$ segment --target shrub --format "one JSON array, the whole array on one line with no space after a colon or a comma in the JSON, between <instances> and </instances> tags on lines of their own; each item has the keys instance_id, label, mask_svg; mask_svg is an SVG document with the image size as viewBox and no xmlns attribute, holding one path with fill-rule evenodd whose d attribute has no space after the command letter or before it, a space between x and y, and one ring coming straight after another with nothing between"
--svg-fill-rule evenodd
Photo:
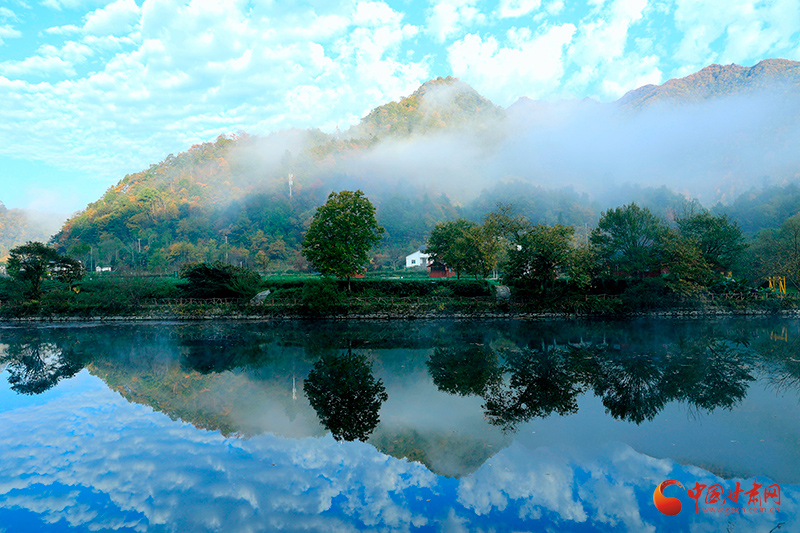
<instances>
[{"instance_id":1,"label":"shrub","mask_svg":"<svg viewBox=\"0 0 800 533\"><path fill-rule=\"evenodd\" d=\"M342 299L342 294L338 289L336 281L326 277L317 279L313 279L306 282L302 290L301 302L304 311L309 314L318 315L332 314L339 310L339 306Z\"/></svg>"},{"instance_id":2,"label":"shrub","mask_svg":"<svg viewBox=\"0 0 800 533\"><path fill-rule=\"evenodd\" d=\"M255 272L249 269L218 262L212 263L201 263L184 265L181 269L180 276L186 282L181 288L185 296L195 298L250 298L259 292L262 286L261 277Z\"/></svg>"}]
</instances>

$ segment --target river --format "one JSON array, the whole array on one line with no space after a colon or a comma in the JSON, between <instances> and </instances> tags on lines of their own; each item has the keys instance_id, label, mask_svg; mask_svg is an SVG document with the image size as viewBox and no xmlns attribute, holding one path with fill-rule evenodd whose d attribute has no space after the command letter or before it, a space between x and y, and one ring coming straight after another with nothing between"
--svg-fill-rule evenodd
<instances>
[{"instance_id":1,"label":"river","mask_svg":"<svg viewBox=\"0 0 800 533\"><path fill-rule=\"evenodd\" d=\"M20 325L0 326L0 532L57 531L610 531L792 531L800 529L800 323L796 319L602 322L456 321L299 321ZM655 491L680 508L666 506L654 503Z\"/></svg>"}]
</instances>

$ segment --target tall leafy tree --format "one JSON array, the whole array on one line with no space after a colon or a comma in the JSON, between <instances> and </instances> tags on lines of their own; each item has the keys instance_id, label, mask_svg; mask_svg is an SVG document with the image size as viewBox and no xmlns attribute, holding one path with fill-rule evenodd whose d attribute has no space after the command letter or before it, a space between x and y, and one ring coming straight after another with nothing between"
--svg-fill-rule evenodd
<instances>
[{"instance_id":1,"label":"tall leafy tree","mask_svg":"<svg viewBox=\"0 0 800 533\"><path fill-rule=\"evenodd\" d=\"M375 218L375 208L361 190L351 191L331 192L325 204L317 208L302 244L302 254L322 275L332 275L348 281L355 274L363 271L369 262L369 252L380 240L384 231Z\"/></svg>"},{"instance_id":2,"label":"tall leafy tree","mask_svg":"<svg viewBox=\"0 0 800 533\"><path fill-rule=\"evenodd\" d=\"M459 279L462 273L487 276L496 267L499 249L499 242L488 228L464 219L458 219L437 224L432 231L429 237L426 250L434 260L443 263L456 272Z\"/></svg>"},{"instance_id":3,"label":"tall leafy tree","mask_svg":"<svg viewBox=\"0 0 800 533\"><path fill-rule=\"evenodd\" d=\"M504 266L505 278L508 283L527 290L535 291L543 297L548 297L552 292L560 269L566 270L570 268L573 261L574 250L571 243L575 228L560 225L552 226L539 224L532 227L525 233L518 236L508 253L508 259Z\"/></svg>"},{"instance_id":4,"label":"tall leafy tree","mask_svg":"<svg viewBox=\"0 0 800 533\"><path fill-rule=\"evenodd\" d=\"M591 233L590 241L595 249L598 257L612 272L639 277L659 267L661 262L659 245L668 228L647 208L642 208L632 202L631 204L606 211L601 217L596 228Z\"/></svg>"},{"instance_id":5,"label":"tall leafy tree","mask_svg":"<svg viewBox=\"0 0 800 533\"><path fill-rule=\"evenodd\" d=\"M785 220L778 230L770 229L762 230L753 241L750 257L752 275L762 279L769 276L785 276L796 288L800 288L800 213Z\"/></svg>"},{"instance_id":6,"label":"tall leafy tree","mask_svg":"<svg viewBox=\"0 0 800 533\"><path fill-rule=\"evenodd\" d=\"M731 269L738 261L747 247L743 234L737 223L729 219L727 215L714 216L707 212L703 212L686 217L678 219L677 224L682 236L695 240L706 262L713 267L725 270Z\"/></svg>"}]
</instances>

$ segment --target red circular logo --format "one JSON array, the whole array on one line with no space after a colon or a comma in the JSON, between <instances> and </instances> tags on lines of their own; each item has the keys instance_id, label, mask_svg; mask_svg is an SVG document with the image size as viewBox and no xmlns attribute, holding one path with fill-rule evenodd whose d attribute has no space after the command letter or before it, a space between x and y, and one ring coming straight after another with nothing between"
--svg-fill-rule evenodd
<instances>
[{"instance_id":1,"label":"red circular logo","mask_svg":"<svg viewBox=\"0 0 800 533\"><path fill-rule=\"evenodd\" d=\"M663 494L664 489L671 485L676 485L685 490L685 487L678 481L670 479L663 482L657 486L653 494L653 500L656 507L663 514L670 516L675 516L681 511L682 505L679 499L674 497L668 497Z\"/></svg>"}]
</instances>

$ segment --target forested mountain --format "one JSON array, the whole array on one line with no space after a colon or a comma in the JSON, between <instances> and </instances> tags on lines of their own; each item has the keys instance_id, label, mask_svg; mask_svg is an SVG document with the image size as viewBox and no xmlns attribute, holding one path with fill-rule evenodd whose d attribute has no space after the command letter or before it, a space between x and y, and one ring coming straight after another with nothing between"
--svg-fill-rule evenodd
<instances>
[{"instance_id":1,"label":"forested mountain","mask_svg":"<svg viewBox=\"0 0 800 533\"><path fill-rule=\"evenodd\" d=\"M436 222L461 217L479 221L499 203L513 204L515 212L535 222L560 223L589 229L605 210L634 200L669 221L698 205L690 199L699 195L709 204L721 199L729 204L759 177L783 186L797 179L800 161L788 147L796 145L800 132L791 118L797 99L785 99L790 108L730 101L721 98L767 89L784 91L797 86L798 62L768 59L753 67L711 66L689 77L632 91L612 105L589 101L544 103L522 100L504 111L464 83L451 77L432 80L407 97L375 108L351 129L329 135L318 130L288 130L261 137L238 134L199 145L125 178L68 222L54 239L55 246L93 266L173 271L184 262L222 260L259 269L305 268L299 244L314 212L331 191L361 189L376 206L378 222L386 229L374 266L399 266L402 257L422 246ZM749 232L782 223L774 218L796 210L785 203L777 211L741 224ZM662 101L678 101L690 106L711 105L673 114L651 112Z\"/></svg>"},{"instance_id":2,"label":"forested mountain","mask_svg":"<svg viewBox=\"0 0 800 533\"><path fill-rule=\"evenodd\" d=\"M220 259L253 267L302 268L305 264L299 253L300 241L314 211L332 190L361 188L373 198L386 231L381 258L394 264L412 248L422 246L431 226L441 220L459 215L449 198L435 187L419 187L404 180L373 179L376 172L369 166L383 161L371 155L372 147L385 138L410 139L437 131L479 125L503 118L503 110L485 99L467 85L453 78L438 79L427 83L409 97L373 110L360 124L343 133L328 135L317 130L281 132L262 138L243 135L217 138L216 142L196 145L141 172L129 175L65 224L55 240L57 246L93 266L137 267L158 270L171 268L188 261L211 261Z\"/></svg>"},{"instance_id":3,"label":"forested mountain","mask_svg":"<svg viewBox=\"0 0 800 533\"><path fill-rule=\"evenodd\" d=\"M424 84L410 96L381 106L373 110L355 127L349 132L352 137L388 136L405 137L410 135L423 134L441 130L465 128L483 128L503 118L505 114L503 109L485 98L467 84L453 77L434 79Z\"/></svg>"}]
</instances>

